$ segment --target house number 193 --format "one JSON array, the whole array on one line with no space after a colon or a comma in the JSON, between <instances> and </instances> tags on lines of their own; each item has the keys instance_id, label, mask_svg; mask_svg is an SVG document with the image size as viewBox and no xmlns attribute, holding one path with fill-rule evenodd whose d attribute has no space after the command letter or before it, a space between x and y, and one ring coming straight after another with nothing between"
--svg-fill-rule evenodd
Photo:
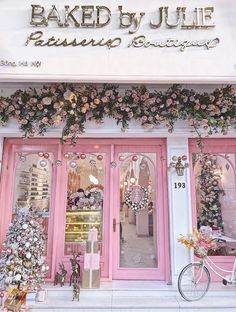
<instances>
[{"instance_id":1,"label":"house number 193","mask_svg":"<svg viewBox=\"0 0 236 312\"><path fill-rule=\"evenodd\" d=\"M175 182L174 185L175 190L176 189L180 189L180 188L184 189L186 186L185 182Z\"/></svg>"}]
</instances>

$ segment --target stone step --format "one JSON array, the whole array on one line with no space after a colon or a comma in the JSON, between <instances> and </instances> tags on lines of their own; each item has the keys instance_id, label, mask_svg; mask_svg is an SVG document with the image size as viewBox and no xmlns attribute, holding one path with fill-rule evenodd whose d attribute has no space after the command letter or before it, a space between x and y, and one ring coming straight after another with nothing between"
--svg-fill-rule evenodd
<instances>
[{"instance_id":1,"label":"stone step","mask_svg":"<svg viewBox=\"0 0 236 312\"><path fill-rule=\"evenodd\" d=\"M63 312L61 311L69 312L77 310L84 312L114 311L119 312L155 312L153 311L162 312L183 312L197 311L208 312L236 312L236 286L224 286L220 284L216 284L212 283L210 289L204 298L195 302L187 302L180 296L175 286L152 282L148 283L139 282L133 283L115 283L114 282L102 283L100 289L81 289L80 297L80 301L72 301L72 287L66 286L62 287L49 285L46 285L47 293L46 301L29 304L33 312Z\"/></svg>"}]
</instances>

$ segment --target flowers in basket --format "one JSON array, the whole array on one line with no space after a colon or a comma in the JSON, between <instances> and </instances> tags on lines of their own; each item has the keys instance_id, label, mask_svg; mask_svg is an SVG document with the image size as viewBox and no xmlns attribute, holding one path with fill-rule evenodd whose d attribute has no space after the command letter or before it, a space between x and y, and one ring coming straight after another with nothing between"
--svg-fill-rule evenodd
<instances>
[{"instance_id":1,"label":"flowers in basket","mask_svg":"<svg viewBox=\"0 0 236 312\"><path fill-rule=\"evenodd\" d=\"M194 254L199 257L203 258L207 256L209 250L217 250L218 248L216 241L212 239L211 235L207 233L201 233L195 228L194 227L192 233L185 235L187 236L182 235L178 238L178 242L182 243L185 247L194 249Z\"/></svg>"}]
</instances>

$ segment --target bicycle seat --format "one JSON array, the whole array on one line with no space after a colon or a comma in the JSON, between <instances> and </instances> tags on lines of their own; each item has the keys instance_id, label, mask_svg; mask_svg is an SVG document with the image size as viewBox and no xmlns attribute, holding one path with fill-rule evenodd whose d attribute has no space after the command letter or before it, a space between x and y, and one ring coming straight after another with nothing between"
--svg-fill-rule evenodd
<instances>
[{"instance_id":1,"label":"bicycle seat","mask_svg":"<svg viewBox=\"0 0 236 312\"><path fill-rule=\"evenodd\" d=\"M230 250L226 253L229 255L236 256L236 249L232 249L234 250Z\"/></svg>"}]
</instances>

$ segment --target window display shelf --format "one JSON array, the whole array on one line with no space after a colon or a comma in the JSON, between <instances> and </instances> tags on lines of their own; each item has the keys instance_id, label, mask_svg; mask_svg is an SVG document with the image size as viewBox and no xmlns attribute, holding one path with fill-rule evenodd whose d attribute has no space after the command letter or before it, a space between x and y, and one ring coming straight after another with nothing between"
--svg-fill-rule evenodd
<instances>
[{"instance_id":1,"label":"window display shelf","mask_svg":"<svg viewBox=\"0 0 236 312\"><path fill-rule=\"evenodd\" d=\"M103 239L102 238L102 211L101 209L97 210L86 210L80 209L78 210L70 210L66 212L65 235L65 242L68 243L72 242L70 243L81 241L86 241L88 238L88 231L94 227L97 228L99 240Z\"/></svg>"},{"instance_id":2,"label":"window display shelf","mask_svg":"<svg viewBox=\"0 0 236 312\"><path fill-rule=\"evenodd\" d=\"M67 210L67 215L79 215L85 213L85 214L92 213L101 213L102 210L101 209L93 210L85 209L83 210Z\"/></svg>"},{"instance_id":3,"label":"window display shelf","mask_svg":"<svg viewBox=\"0 0 236 312\"><path fill-rule=\"evenodd\" d=\"M72 223L70 222L66 222L66 225L78 225L76 224L81 225L81 224L84 225L89 224L98 225L101 223L99 222L85 222L87 223L83 222L76 222Z\"/></svg>"}]
</instances>

